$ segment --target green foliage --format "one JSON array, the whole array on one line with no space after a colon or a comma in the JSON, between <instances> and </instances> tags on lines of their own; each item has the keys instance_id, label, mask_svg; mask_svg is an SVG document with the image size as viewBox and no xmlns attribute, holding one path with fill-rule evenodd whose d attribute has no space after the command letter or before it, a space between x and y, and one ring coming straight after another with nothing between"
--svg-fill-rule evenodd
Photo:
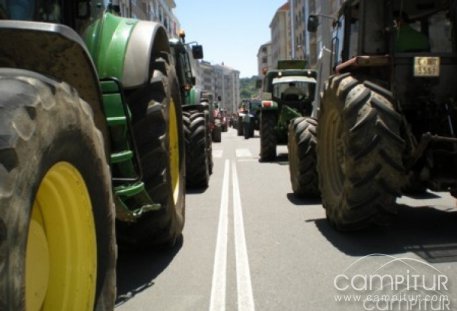
<instances>
[{"instance_id":1,"label":"green foliage","mask_svg":"<svg viewBox=\"0 0 457 311\"><path fill-rule=\"evenodd\" d=\"M240 81L240 98L243 99L247 99L254 98L258 96L258 90L256 87L256 83L259 78L257 77L259 76L253 76L250 78L241 78Z\"/></svg>"}]
</instances>

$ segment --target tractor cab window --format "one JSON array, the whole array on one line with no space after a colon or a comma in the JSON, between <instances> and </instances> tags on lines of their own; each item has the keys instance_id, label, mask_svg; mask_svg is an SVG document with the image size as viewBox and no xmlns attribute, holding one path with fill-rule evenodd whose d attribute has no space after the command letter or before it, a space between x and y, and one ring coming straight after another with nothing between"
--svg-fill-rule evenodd
<instances>
[{"instance_id":1,"label":"tractor cab window","mask_svg":"<svg viewBox=\"0 0 457 311\"><path fill-rule=\"evenodd\" d=\"M436 1L418 4L417 1L401 1L394 9L393 13L395 50L400 53L417 52L448 53L453 52L453 41L452 37L453 29L453 24L450 18L449 5L444 1Z\"/></svg>"},{"instance_id":2,"label":"tractor cab window","mask_svg":"<svg viewBox=\"0 0 457 311\"><path fill-rule=\"evenodd\" d=\"M5 0L0 0L0 19L6 19L8 18L6 2Z\"/></svg>"},{"instance_id":3,"label":"tractor cab window","mask_svg":"<svg viewBox=\"0 0 457 311\"><path fill-rule=\"evenodd\" d=\"M310 99L314 93L315 80L311 78L300 78L295 79L281 78L277 78L273 80L273 90L272 94L273 98L277 100L294 101L301 101Z\"/></svg>"},{"instance_id":4,"label":"tractor cab window","mask_svg":"<svg viewBox=\"0 0 457 311\"><path fill-rule=\"evenodd\" d=\"M349 46L349 52L348 57L349 59L354 57L358 55L358 43L359 39L360 19L359 14L360 10L359 9L359 5L356 5L351 8L350 13L350 25Z\"/></svg>"},{"instance_id":5,"label":"tractor cab window","mask_svg":"<svg viewBox=\"0 0 457 311\"><path fill-rule=\"evenodd\" d=\"M442 52L449 53L453 52L452 45L452 25L447 13L445 12L439 12L428 17L429 23L429 32L430 44L431 52Z\"/></svg>"},{"instance_id":6,"label":"tractor cab window","mask_svg":"<svg viewBox=\"0 0 457 311\"><path fill-rule=\"evenodd\" d=\"M343 57L342 53L343 53L344 31L345 19L344 15L341 15L338 20L335 24L334 27L332 43L333 49L332 47L334 58L333 56L332 64L332 68L334 68L343 61Z\"/></svg>"},{"instance_id":7,"label":"tractor cab window","mask_svg":"<svg viewBox=\"0 0 457 311\"><path fill-rule=\"evenodd\" d=\"M38 19L49 22L58 23L62 21L62 15L60 1L43 1L39 8L38 9Z\"/></svg>"},{"instance_id":8,"label":"tractor cab window","mask_svg":"<svg viewBox=\"0 0 457 311\"><path fill-rule=\"evenodd\" d=\"M32 20L50 22L55 22L53 23L61 22L62 17L61 14L61 5L60 1L56 0L52 0L42 1L38 2L33 0L2 0L0 3L0 18L6 19L21 20Z\"/></svg>"},{"instance_id":9,"label":"tractor cab window","mask_svg":"<svg viewBox=\"0 0 457 311\"><path fill-rule=\"evenodd\" d=\"M385 5L383 1L375 0L366 0L364 5L363 28L362 42L360 43L363 45L361 50L363 55L368 55L377 54L382 55L387 53L387 42L385 22Z\"/></svg>"},{"instance_id":10,"label":"tractor cab window","mask_svg":"<svg viewBox=\"0 0 457 311\"><path fill-rule=\"evenodd\" d=\"M6 16L6 18L18 20L32 20L35 14L35 1L31 0L6 0L1 3L2 10Z\"/></svg>"}]
</instances>

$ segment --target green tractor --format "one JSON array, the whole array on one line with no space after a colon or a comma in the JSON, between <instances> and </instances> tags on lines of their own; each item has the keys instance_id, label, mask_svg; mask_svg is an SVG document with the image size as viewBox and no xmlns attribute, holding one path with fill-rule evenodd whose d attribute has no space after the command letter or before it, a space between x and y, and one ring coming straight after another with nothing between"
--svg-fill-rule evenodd
<instances>
[{"instance_id":1,"label":"green tractor","mask_svg":"<svg viewBox=\"0 0 457 311\"><path fill-rule=\"evenodd\" d=\"M275 160L277 145L282 144L287 144L288 140L288 129L290 121L298 117L307 116L311 115L313 108L312 104L314 97L316 82L316 70L305 69L306 61L302 60L285 60L278 62L278 68L267 72L263 80L262 87L263 92L262 96L260 116L260 161L270 161Z\"/></svg>"},{"instance_id":2,"label":"green tractor","mask_svg":"<svg viewBox=\"0 0 457 311\"><path fill-rule=\"evenodd\" d=\"M117 7L110 4L107 8L92 1L83 0L65 1L0 1L0 155L0 310L112 310L115 297L116 242L125 248L143 248L159 245L173 245L181 236L184 223L185 195L185 168L180 86L175 71L168 37L164 28L158 23L122 18L116 15Z\"/></svg>"},{"instance_id":3,"label":"green tractor","mask_svg":"<svg viewBox=\"0 0 457 311\"><path fill-rule=\"evenodd\" d=\"M188 188L204 188L208 187L213 165L212 156L212 142L211 138L209 105L201 97L201 92L196 86L196 79L193 73L196 69L194 67L196 60L203 58L203 49L201 45L185 42L185 34L181 31L179 39L171 39L170 44L175 61L176 72L181 86L181 102L183 114L183 122L185 143L186 165L186 184Z\"/></svg>"},{"instance_id":4,"label":"green tractor","mask_svg":"<svg viewBox=\"0 0 457 311\"><path fill-rule=\"evenodd\" d=\"M259 130L259 117L260 113L261 101L254 99L247 99L242 101L238 110L237 117L237 136L243 136L247 139L253 137L255 130Z\"/></svg>"},{"instance_id":5,"label":"green tractor","mask_svg":"<svg viewBox=\"0 0 457 311\"><path fill-rule=\"evenodd\" d=\"M222 132L222 123L220 122L220 118L218 118L218 101L215 100L214 95L210 92L206 91L202 91L200 98L201 104L205 106L208 112L209 130L209 135L212 142L221 142ZM211 158L211 166L212 164L212 156Z\"/></svg>"}]
</instances>

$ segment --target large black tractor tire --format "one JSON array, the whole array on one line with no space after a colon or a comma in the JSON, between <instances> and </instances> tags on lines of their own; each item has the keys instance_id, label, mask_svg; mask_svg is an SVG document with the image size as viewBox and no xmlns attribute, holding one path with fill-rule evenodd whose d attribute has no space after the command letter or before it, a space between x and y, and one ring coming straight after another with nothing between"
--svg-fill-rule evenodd
<instances>
[{"instance_id":1,"label":"large black tractor tire","mask_svg":"<svg viewBox=\"0 0 457 311\"><path fill-rule=\"evenodd\" d=\"M211 125L210 115L208 110L205 110L204 113L206 125L206 127L207 141L206 139L207 145L206 149L207 151L207 156L209 168L209 174L211 175L213 172L214 163L212 153L212 132L210 127Z\"/></svg>"},{"instance_id":2,"label":"large black tractor tire","mask_svg":"<svg viewBox=\"0 0 457 311\"><path fill-rule=\"evenodd\" d=\"M252 124L250 123L248 123L244 122L243 125L243 134L245 139L248 139L253 136L251 136L252 131L251 128Z\"/></svg>"},{"instance_id":3,"label":"large black tractor tire","mask_svg":"<svg viewBox=\"0 0 457 311\"><path fill-rule=\"evenodd\" d=\"M143 171L143 179L148 193L154 202L162 205L161 209L154 211L147 212L134 223L118 221L117 226L118 239L123 246L130 248L141 248L153 246L173 246L181 238L185 217L185 150L179 85L174 70L167 59L167 54L155 59L151 85L130 95L128 101L132 111L132 119L135 137Z\"/></svg>"},{"instance_id":4,"label":"large black tractor tire","mask_svg":"<svg viewBox=\"0 0 457 311\"><path fill-rule=\"evenodd\" d=\"M299 197L320 197L318 182L316 151L317 141L317 119L305 117L300 117L291 121L288 131L288 143L289 165L290 176L293 192Z\"/></svg>"},{"instance_id":5,"label":"large black tractor tire","mask_svg":"<svg viewBox=\"0 0 457 311\"><path fill-rule=\"evenodd\" d=\"M187 188L208 188L210 172L210 165L208 156L207 127L204 112L195 111L189 111L183 112L183 118L185 138L186 158L186 184Z\"/></svg>"},{"instance_id":6,"label":"large black tractor tire","mask_svg":"<svg viewBox=\"0 0 457 311\"><path fill-rule=\"evenodd\" d=\"M24 70L0 69L0 279L0 310L113 310L115 297L115 276L116 250L114 225L115 213L112 194L110 173L101 132L96 128L91 108L67 83L60 83L40 75Z\"/></svg>"},{"instance_id":7,"label":"large black tractor tire","mask_svg":"<svg viewBox=\"0 0 457 311\"><path fill-rule=\"evenodd\" d=\"M402 193L406 195L423 195L427 192L427 188L425 183L420 180L419 174L414 172L410 172L402 189Z\"/></svg>"},{"instance_id":8,"label":"large black tractor tire","mask_svg":"<svg viewBox=\"0 0 457 311\"><path fill-rule=\"evenodd\" d=\"M244 134L244 125L243 120L240 116L238 119L237 128L237 136L243 136Z\"/></svg>"},{"instance_id":9,"label":"large black tractor tire","mask_svg":"<svg viewBox=\"0 0 457 311\"><path fill-rule=\"evenodd\" d=\"M396 211L395 206L396 197L400 195L404 177L404 170L402 159L405 143L400 135L401 129L401 116L394 110L392 94L388 91L369 82L360 81L348 74L331 77L327 84L323 93L319 118L317 154L318 163L319 183L323 205L326 210L327 218L332 225L339 230L355 230L364 228L372 224L385 225Z\"/></svg>"},{"instance_id":10,"label":"large black tractor tire","mask_svg":"<svg viewBox=\"0 0 457 311\"><path fill-rule=\"evenodd\" d=\"M222 131L221 126L216 126L213 128L212 135L212 141L215 142L221 142L222 136Z\"/></svg>"},{"instance_id":11,"label":"large black tractor tire","mask_svg":"<svg viewBox=\"0 0 457 311\"><path fill-rule=\"evenodd\" d=\"M275 160L276 156L277 136L276 138L275 128L277 123L277 119L276 112L268 111L262 111L260 117L260 161L264 162L271 161Z\"/></svg>"},{"instance_id":12,"label":"large black tractor tire","mask_svg":"<svg viewBox=\"0 0 457 311\"><path fill-rule=\"evenodd\" d=\"M250 131L249 135L251 138L254 137L255 133L255 124L251 121Z\"/></svg>"}]
</instances>

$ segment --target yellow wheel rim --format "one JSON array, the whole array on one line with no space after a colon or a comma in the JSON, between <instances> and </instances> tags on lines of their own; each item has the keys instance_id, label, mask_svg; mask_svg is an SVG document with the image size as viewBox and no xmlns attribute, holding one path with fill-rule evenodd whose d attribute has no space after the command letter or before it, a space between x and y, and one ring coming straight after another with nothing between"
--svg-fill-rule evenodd
<instances>
[{"instance_id":1,"label":"yellow wheel rim","mask_svg":"<svg viewBox=\"0 0 457 311\"><path fill-rule=\"evenodd\" d=\"M171 183L172 190L173 194L174 203L176 204L178 200L180 191L180 185L179 162L179 155L180 151L179 149L178 126L177 121L175 104L172 98L170 101L168 130L169 134L169 152Z\"/></svg>"},{"instance_id":2,"label":"yellow wheel rim","mask_svg":"<svg viewBox=\"0 0 457 311\"><path fill-rule=\"evenodd\" d=\"M85 182L75 167L66 162L59 162L49 170L40 184L33 207L28 236L26 259L26 311L47 310L93 310L96 285L97 261L96 235L90 198Z\"/></svg>"}]
</instances>

